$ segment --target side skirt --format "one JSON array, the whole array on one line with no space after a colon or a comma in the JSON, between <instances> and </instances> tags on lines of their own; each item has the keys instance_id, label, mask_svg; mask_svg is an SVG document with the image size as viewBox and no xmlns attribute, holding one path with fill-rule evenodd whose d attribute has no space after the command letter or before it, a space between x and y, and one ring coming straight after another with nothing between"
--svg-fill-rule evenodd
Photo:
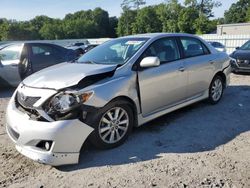
<instances>
[{"instance_id":1,"label":"side skirt","mask_svg":"<svg viewBox=\"0 0 250 188\"><path fill-rule=\"evenodd\" d=\"M166 114L174 111L184 107L190 105L199 101L201 101L209 97L209 93L208 90L206 90L203 95L199 96L200 97L193 98L189 100L185 101L184 102L171 107L169 107L161 111L159 111L155 113L149 115L145 117L142 116L142 114L138 114L138 126L140 126L154 119Z\"/></svg>"}]
</instances>

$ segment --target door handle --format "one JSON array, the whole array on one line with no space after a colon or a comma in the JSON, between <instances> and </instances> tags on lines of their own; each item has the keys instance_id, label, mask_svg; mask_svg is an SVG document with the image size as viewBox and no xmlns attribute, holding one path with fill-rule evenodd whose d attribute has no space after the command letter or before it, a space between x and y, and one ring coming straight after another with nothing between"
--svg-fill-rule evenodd
<instances>
[{"instance_id":1,"label":"door handle","mask_svg":"<svg viewBox=\"0 0 250 188\"><path fill-rule=\"evenodd\" d=\"M185 68L184 67L180 67L178 70L181 72L184 72L185 70Z\"/></svg>"}]
</instances>

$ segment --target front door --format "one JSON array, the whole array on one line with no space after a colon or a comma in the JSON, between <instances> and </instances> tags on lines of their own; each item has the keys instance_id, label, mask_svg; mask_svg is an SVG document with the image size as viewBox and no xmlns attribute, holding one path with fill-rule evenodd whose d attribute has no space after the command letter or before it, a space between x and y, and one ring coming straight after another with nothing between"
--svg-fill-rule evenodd
<instances>
[{"instance_id":1,"label":"front door","mask_svg":"<svg viewBox=\"0 0 250 188\"><path fill-rule=\"evenodd\" d=\"M138 78L140 91L142 114L144 117L161 110L168 108L177 104L186 99L187 83L187 74L182 60L180 60L180 55L177 44L175 38L164 38L156 41L152 44L149 47L142 56L142 58L152 56L157 56L160 60L161 64L159 65L161 66L148 68L138 71Z\"/></svg>"}]
</instances>

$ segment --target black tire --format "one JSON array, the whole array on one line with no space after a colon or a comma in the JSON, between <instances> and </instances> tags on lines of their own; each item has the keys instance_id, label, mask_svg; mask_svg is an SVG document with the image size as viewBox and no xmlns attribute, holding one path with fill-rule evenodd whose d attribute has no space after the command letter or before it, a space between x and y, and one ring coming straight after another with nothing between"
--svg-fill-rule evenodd
<instances>
[{"instance_id":1,"label":"black tire","mask_svg":"<svg viewBox=\"0 0 250 188\"><path fill-rule=\"evenodd\" d=\"M209 90L209 95L208 102L214 105L215 104L217 104L221 99L223 95L224 91L224 83L222 77L218 75L216 75L213 79L210 85ZM221 85L221 94L217 97L212 96L214 95L213 87L216 82L219 82Z\"/></svg>"},{"instance_id":2,"label":"black tire","mask_svg":"<svg viewBox=\"0 0 250 188\"><path fill-rule=\"evenodd\" d=\"M95 117L91 117L91 122L90 120L89 125L93 127L94 129L89 138L90 142L95 146L100 149L108 149L116 147L124 143L125 141L128 137L132 129L134 121L133 110L132 111L131 106L128 102L124 101L113 101L115 102L111 102L107 105L99 110L98 111L94 116ZM104 115L111 110L115 109L116 108L120 108L126 111L129 122L128 121L128 126L126 132L124 130L124 134L121 138L121 139L116 142L112 143L108 143L104 141L100 135L99 131L101 128L103 122L101 122L102 119Z\"/></svg>"}]
</instances>

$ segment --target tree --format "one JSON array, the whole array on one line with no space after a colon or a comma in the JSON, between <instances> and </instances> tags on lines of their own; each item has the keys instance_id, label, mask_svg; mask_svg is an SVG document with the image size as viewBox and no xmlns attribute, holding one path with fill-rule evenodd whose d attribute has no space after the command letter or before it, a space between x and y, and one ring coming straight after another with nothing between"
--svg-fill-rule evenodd
<instances>
[{"instance_id":1,"label":"tree","mask_svg":"<svg viewBox=\"0 0 250 188\"><path fill-rule=\"evenodd\" d=\"M190 8L197 13L199 14L195 16L198 16L194 21L193 25L197 34L201 34L210 32L211 29L209 24L210 22L209 18L214 17L213 10L213 8L221 6L221 4L219 1L209 0L185 0L184 4L188 7L185 8ZM182 23L183 24L178 24L181 26L186 25Z\"/></svg>"},{"instance_id":2,"label":"tree","mask_svg":"<svg viewBox=\"0 0 250 188\"><path fill-rule=\"evenodd\" d=\"M122 9L125 10L123 9L127 9L136 8L134 9L138 10L141 8L139 7L146 4L146 0L123 0L122 4L121 5Z\"/></svg>"},{"instance_id":3,"label":"tree","mask_svg":"<svg viewBox=\"0 0 250 188\"><path fill-rule=\"evenodd\" d=\"M109 33L108 34L109 30L109 16L108 12L105 11L100 8L96 8L92 13L92 16L97 28L96 27L96 31L99 33L96 35L104 37L108 37Z\"/></svg>"},{"instance_id":4,"label":"tree","mask_svg":"<svg viewBox=\"0 0 250 188\"><path fill-rule=\"evenodd\" d=\"M43 25L41 29L40 28L39 33L43 39L53 40L56 39L62 39L64 38L64 34L62 22L61 20L57 19L58 20L53 20L53 22L48 22L44 24Z\"/></svg>"},{"instance_id":5,"label":"tree","mask_svg":"<svg viewBox=\"0 0 250 188\"><path fill-rule=\"evenodd\" d=\"M213 8L222 6L220 1L208 0L185 0L184 3L186 6L194 8L199 11L199 15L200 15L204 14L207 18L214 17Z\"/></svg>"},{"instance_id":6,"label":"tree","mask_svg":"<svg viewBox=\"0 0 250 188\"><path fill-rule=\"evenodd\" d=\"M161 32L162 30L162 25L160 20L156 13L155 8L151 6L149 6L139 10L136 17L136 20L132 25L133 32L134 34L139 33L144 33Z\"/></svg>"},{"instance_id":7,"label":"tree","mask_svg":"<svg viewBox=\"0 0 250 188\"><path fill-rule=\"evenodd\" d=\"M116 30L118 26L118 21L117 17L110 17L109 20L109 28L108 37L114 38L117 37Z\"/></svg>"},{"instance_id":8,"label":"tree","mask_svg":"<svg viewBox=\"0 0 250 188\"><path fill-rule=\"evenodd\" d=\"M127 10L124 10L120 18L119 19L117 29L117 35L120 36L131 35L133 32L133 26L132 28L134 21L135 23L136 14L137 16L137 11L133 10L125 9Z\"/></svg>"},{"instance_id":9,"label":"tree","mask_svg":"<svg viewBox=\"0 0 250 188\"><path fill-rule=\"evenodd\" d=\"M178 25L180 32L186 33L190 33L192 34L196 33L196 28L194 24L194 20L196 20L198 18L199 14L197 10L191 7L189 8L185 8L180 11L178 19Z\"/></svg>"},{"instance_id":10,"label":"tree","mask_svg":"<svg viewBox=\"0 0 250 188\"><path fill-rule=\"evenodd\" d=\"M178 21L179 15L181 11L183 8L179 2L178 4L178 0L169 0L165 3L167 4L161 4L155 7L156 9L157 14L162 23L163 32L179 32Z\"/></svg>"},{"instance_id":11,"label":"tree","mask_svg":"<svg viewBox=\"0 0 250 188\"><path fill-rule=\"evenodd\" d=\"M250 7L249 5L246 15L246 21L249 22L250 20Z\"/></svg>"},{"instance_id":12,"label":"tree","mask_svg":"<svg viewBox=\"0 0 250 188\"><path fill-rule=\"evenodd\" d=\"M229 24L230 23L242 23L248 21L250 21L249 16L248 17L249 13L250 1L248 0L240 0L236 3L233 3L229 9L229 10L224 13L225 23Z\"/></svg>"}]
</instances>

